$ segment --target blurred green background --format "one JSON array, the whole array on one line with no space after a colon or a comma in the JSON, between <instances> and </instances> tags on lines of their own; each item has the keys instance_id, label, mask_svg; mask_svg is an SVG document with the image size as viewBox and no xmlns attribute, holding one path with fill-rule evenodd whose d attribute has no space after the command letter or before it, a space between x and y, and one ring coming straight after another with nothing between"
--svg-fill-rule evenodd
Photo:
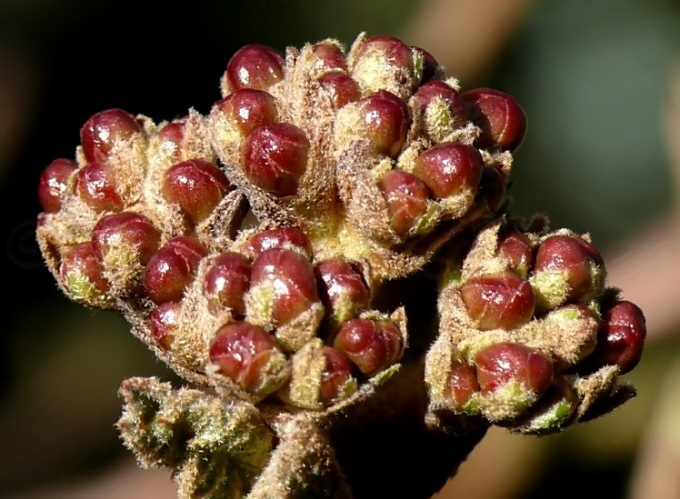
<instances>
[{"instance_id":1,"label":"blurred green background","mask_svg":"<svg viewBox=\"0 0 680 499\"><path fill-rule=\"evenodd\" d=\"M597 245L616 257L617 269L638 264L640 231L674 215L678 165L674 163L671 151L680 134L667 121L680 53L680 3L669 0L429 0L392 0L201 2L42 0L0 0L0 177L5 294L0 355L0 496L16 498L61 497L133 497L131 492L104 494L114 478L136 477L141 497L173 497L166 476L144 483L151 474L134 474L131 457L120 445L113 425L118 415L117 386L125 377L168 373L127 331L126 323L113 314L88 310L64 299L43 266L33 234L39 206L35 191L40 172L55 157L73 157L80 127L92 113L115 106L161 120L182 116L191 106L204 114L219 97L219 79L231 54L245 43L263 43L279 49L332 36L349 45L359 32L394 35L430 51L465 88L490 85L515 95L529 116L529 132L515 159L512 214L548 213L554 225L590 233ZM654 337L638 370L628 377L639 386L641 395L612 416L555 437L539 439L496 437L482 450L482 472L464 466L456 489L440 495L477 498L648 497L630 485L645 464L640 457L656 420L662 381L678 358L678 311L659 301L664 320L655 321ZM680 266L669 231L680 230L673 222L661 231L656 255ZM481 491L475 481L493 482L495 477L499 487ZM661 300L678 291L671 287L658 290ZM668 431L680 434L680 422Z\"/></svg>"}]
</instances>

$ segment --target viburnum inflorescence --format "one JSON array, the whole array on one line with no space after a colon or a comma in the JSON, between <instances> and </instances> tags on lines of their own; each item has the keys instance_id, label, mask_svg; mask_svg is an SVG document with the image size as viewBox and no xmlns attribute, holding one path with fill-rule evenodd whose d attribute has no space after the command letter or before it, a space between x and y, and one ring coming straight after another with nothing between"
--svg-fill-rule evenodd
<instances>
[{"instance_id":1,"label":"viburnum inflorescence","mask_svg":"<svg viewBox=\"0 0 680 499\"><path fill-rule=\"evenodd\" d=\"M247 45L230 58L221 81L222 94L206 117L192 110L184 117L161 123L117 109L97 113L84 124L75 160L59 159L47 166L39 181L40 214L37 237L48 267L67 296L89 306L119 310L131 324L133 333L192 386L176 389L156 379L132 378L120 387L125 409L118 424L124 441L143 465L171 467L182 497L428 497L449 478L492 423L529 434L550 433L606 413L634 395L633 389L617 379L639 362L645 333L643 312L606 285L604 261L586 234L550 229L542 218L524 222L510 218L504 203L514 156L528 128L524 112L512 96L490 88L462 90L428 52L389 36L360 37L348 49L331 39L281 53L261 45Z\"/></svg>"}]
</instances>

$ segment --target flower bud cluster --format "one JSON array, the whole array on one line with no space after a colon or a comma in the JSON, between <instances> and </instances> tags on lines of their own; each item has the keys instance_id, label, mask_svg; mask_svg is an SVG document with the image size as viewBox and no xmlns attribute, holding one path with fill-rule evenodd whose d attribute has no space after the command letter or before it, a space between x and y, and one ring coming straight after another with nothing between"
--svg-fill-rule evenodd
<instances>
[{"instance_id":1,"label":"flower bud cluster","mask_svg":"<svg viewBox=\"0 0 680 499\"><path fill-rule=\"evenodd\" d=\"M445 79L432 55L388 36L360 37L346 54L339 42L326 40L283 54L262 45L248 45L232 56L222 78L222 97L205 117L193 111L183 118L158 124L115 108L95 114L83 126L75 160L58 159L47 167L40 180L39 195L43 208L38 235L41 247L62 288L71 298L92 306L120 309L133 324L135 333L184 376L257 401L274 393L292 404L308 408L323 408L349 396L362 380L378 375L400 360L406 346L404 310L371 311L373 290L385 280L407 275L421 268L450 235L498 209L512 161L511 152L522 140L527 122L513 97L487 88L461 93L455 79Z\"/></svg>"},{"instance_id":2,"label":"flower bud cluster","mask_svg":"<svg viewBox=\"0 0 680 499\"><path fill-rule=\"evenodd\" d=\"M550 231L544 226L527 231L516 222L501 218L481 229L463 261L449 260L441 288L439 302L441 336L428 354L428 381L431 397L431 410L483 416L492 422L525 432L553 432L586 416L596 402L611 396L612 390L625 389L615 383L617 376L631 370L639 362L646 330L643 313L632 303L619 299L617 290L604 287L605 271L602 257L586 235L579 235L567 230Z\"/></svg>"},{"instance_id":3,"label":"flower bud cluster","mask_svg":"<svg viewBox=\"0 0 680 499\"><path fill-rule=\"evenodd\" d=\"M65 294L89 306L119 310L132 325L132 332L198 390L178 391L157 382L136 381L123 390L126 407L121 430L143 462L167 465L166 435L181 451L175 466L187 487L183 497L204 496L195 477L226 475L225 462L251 466L228 420L217 431L234 441L213 443L205 426L211 417L185 417L199 398L211 414L228 401L236 419L260 415L247 425L275 433L279 441L266 466L259 461L247 482L253 498L275 489L280 497L313 497L303 487L320 479L314 473L365 478L371 466L352 466L339 438L357 416L358 425L375 424L382 431L405 421L416 434L431 433L426 424L436 425L450 439L449 416L504 425L518 431L544 433L601 414L632 395L632 389L616 380L638 363L646 330L641 311L606 286L603 260L588 238L566 230L552 232L537 222L529 230L504 218L503 207L515 151L528 129L525 114L511 95L489 88L462 90L429 53L390 36L359 37L348 50L331 38L282 53L262 45L246 45L230 58L221 79L221 95L205 117L192 109L185 117L161 123L114 108L93 115L82 127L74 159L56 159L41 174L37 193L44 212L39 216L37 238L47 264ZM443 257L448 263L439 275L438 317L419 317L408 283L435 269ZM335 461L333 446L344 461L342 469ZM391 422L382 426L375 410Z\"/></svg>"}]
</instances>

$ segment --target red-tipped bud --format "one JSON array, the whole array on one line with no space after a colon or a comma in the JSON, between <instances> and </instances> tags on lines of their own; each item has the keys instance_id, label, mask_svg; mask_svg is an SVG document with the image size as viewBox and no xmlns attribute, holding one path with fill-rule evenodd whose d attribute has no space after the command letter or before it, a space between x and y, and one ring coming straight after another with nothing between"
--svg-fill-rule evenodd
<instances>
[{"instance_id":1,"label":"red-tipped bud","mask_svg":"<svg viewBox=\"0 0 680 499\"><path fill-rule=\"evenodd\" d=\"M484 330L500 328L508 330L514 329L528 322L533 315L535 303L534 293L530 284L513 272L505 272L500 274L488 275L469 279L461 286L461 296L471 319L476 322L478 328Z\"/></svg>"},{"instance_id":2,"label":"red-tipped bud","mask_svg":"<svg viewBox=\"0 0 680 499\"><path fill-rule=\"evenodd\" d=\"M235 53L227 64L225 76L225 86L229 92L245 88L260 90L265 90L282 79L284 60L280 53L267 46L253 44L244 46Z\"/></svg>"},{"instance_id":3,"label":"red-tipped bud","mask_svg":"<svg viewBox=\"0 0 680 499\"><path fill-rule=\"evenodd\" d=\"M102 163L90 163L77 171L75 190L78 197L86 203L92 209L99 212L106 211L119 211L123 209L124 205L122 198L118 192L115 178L113 173L108 166Z\"/></svg>"},{"instance_id":4,"label":"red-tipped bud","mask_svg":"<svg viewBox=\"0 0 680 499\"><path fill-rule=\"evenodd\" d=\"M179 314L182 306L177 302L166 302L153 309L149 316L149 324L151 332L160 348L164 350L169 349L178 330L179 322Z\"/></svg>"},{"instance_id":5,"label":"red-tipped bud","mask_svg":"<svg viewBox=\"0 0 680 499\"><path fill-rule=\"evenodd\" d=\"M92 237L94 245L106 268L115 267L123 267L134 262L142 265L146 264L158 249L160 241L160 234L151 221L145 216L132 212L123 212L102 217L93 228Z\"/></svg>"},{"instance_id":6,"label":"red-tipped bud","mask_svg":"<svg viewBox=\"0 0 680 499\"><path fill-rule=\"evenodd\" d=\"M339 109L350 102L354 102L360 99L361 95L360 89L357 83L346 73L335 71L325 73L325 74L319 78L319 82L323 88L329 95L336 109Z\"/></svg>"},{"instance_id":7,"label":"red-tipped bud","mask_svg":"<svg viewBox=\"0 0 680 499\"><path fill-rule=\"evenodd\" d=\"M516 272L522 277L526 277L531 267L533 260L533 249L527 236L517 231L513 230L500 235L497 250L497 256L508 264L508 268Z\"/></svg>"},{"instance_id":8,"label":"red-tipped bud","mask_svg":"<svg viewBox=\"0 0 680 499\"><path fill-rule=\"evenodd\" d=\"M421 218L427 211L431 194L429 188L413 174L397 169L388 171L379 182L379 186L387 202L391 226L400 237L405 238L417 230L418 224Z\"/></svg>"},{"instance_id":9,"label":"red-tipped bud","mask_svg":"<svg viewBox=\"0 0 680 499\"><path fill-rule=\"evenodd\" d=\"M491 88L478 88L464 92L462 96L469 106L469 113L472 120L481 130L481 134L475 143L478 147L486 148L497 146L505 150L515 150L523 140L527 127L526 115L514 98L507 94Z\"/></svg>"},{"instance_id":10,"label":"red-tipped bud","mask_svg":"<svg viewBox=\"0 0 680 499\"><path fill-rule=\"evenodd\" d=\"M646 333L646 321L643 313L639 307L629 301L619 301L604 312L603 319L603 324L598 336L598 343L592 359L600 365L618 365L622 373L627 373L637 365L641 357Z\"/></svg>"},{"instance_id":11,"label":"red-tipped bud","mask_svg":"<svg viewBox=\"0 0 680 499\"><path fill-rule=\"evenodd\" d=\"M479 392L480 388L475 368L469 365L457 361L452 365L449 380L449 393L450 401L454 410L463 409L475 393Z\"/></svg>"},{"instance_id":12,"label":"red-tipped bud","mask_svg":"<svg viewBox=\"0 0 680 499\"><path fill-rule=\"evenodd\" d=\"M245 313L244 295L248 291L250 283L250 262L245 256L235 252L224 252L212 260L204 277L203 286L204 295L209 299L209 305L211 312L215 313L224 308L230 308L234 317L243 317Z\"/></svg>"},{"instance_id":13,"label":"red-tipped bud","mask_svg":"<svg viewBox=\"0 0 680 499\"><path fill-rule=\"evenodd\" d=\"M271 249L264 252L257 257L252 265L251 280L251 300L248 304L258 311L253 314L260 316L262 310L266 310L269 316L267 321L276 327L287 324L307 310L318 300L317 287L312 266L308 259L294 251L285 249Z\"/></svg>"},{"instance_id":14,"label":"red-tipped bud","mask_svg":"<svg viewBox=\"0 0 680 499\"><path fill-rule=\"evenodd\" d=\"M109 288L108 281L103 277L101 263L92 241L76 245L65 252L62 256L59 271L61 281L63 285L75 299L91 304L108 294Z\"/></svg>"},{"instance_id":15,"label":"red-tipped bud","mask_svg":"<svg viewBox=\"0 0 680 499\"><path fill-rule=\"evenodd\" d=\"M242 148L241 165L245 174L255 185L277 196L294 195L297 191L299 179L305 172L310 144L303 130L289 123L275 123L258 127L244 142Z\"/></svg>"},{"instance_id":16,"label":"red-tipped bud","mask_svg":"<svg viewBox=\"0 0 680 499\"><path fill-rule=\"evenodd\" d=\"M320 42L313 45L312 49L314 54L322 63L324 70L328 71L335 70L343 71L347 69L345 56L342 50L335 44L328 42Z\"/></svg>"},{"instance_id":17,"label":"red-tipped bud","mask_svg":"<svg viewBox=\"0 0 680 499\"><path fill-rule=\"evenodd\" d=\"M411 48L395 37L381 35L367 38L361 46L356 55L353 71L358 77L370 79L374 73L379 70L375 66L379 63L382 71L388 71L383 67L388 66L411 73L413 70L413 56Z\"/></svg>"},{"instance_id":18,"label":"red-tipped bud","mask_svg":"<svg viewBox=\"0 0 680 499\"><path fill-rule=\"evenodd\" d=\"M538 351L520 344L510 342L493 344L481 350L475 357L475 363L477 371L477 377L482 393L487 393L495 391L510 382L517 382L538 396L542 395L550 387L553 376L553 367L550 359Z\"/></svg>"},{"instance_id":19,"label":"red-tipped bud","mask_svg":"<svg viewBox=\"0 0 680 499\"><path fill-rule=\"evenodd\" d=\"M195 159L175 164L165 174L162 186L162 192L164 197L168 202L178 204L182 210L194 224L198 224L210 215L215 207L230 189L230 185L223 172L217 165L203 160Z\"/></svg>"},{"instance_id":20,"label":"red-tipped bud","mask_svg":"<svg viewBox=\"0 0 680 499\"><path fill-rule=\"evenodd\" d=\"M278 112L275 99L272 95L264 91L252 89L242 89L231 93L224 99L214 104L220 112L224 113L231 122L235 124L240 133L244 136L248 136L257 128L262 125L274 123L277 119Z\"/></svg>"},{"instance_id":21,"label":"red-tipped bud","mask_svg":"<svg viewBox=\"0 0 680 499\"><path fill-rule=\"evenodd\" d=\"M404 145L410 123L410 110L404 101L388 91L381 90L357 102L361 120L359 125L360 129L355 131L363 138L369 141L376 152L391 157L396 157Z\"/></svg>"},{"instance_id":22,"label":"red-tipped bud","mask_svg":"<svg viewBox=\"0 0 680 499\"><path fill-rule=\"evenodd\" d=\"M209 355L210 361L215 367L217 372L229 378L246 391L260 395L264 395L278 389L285 380L281 375L281 371L288 367L275 339L261 327L245 322L235 322L222 327L217 332L210 347Z\"/></svg>"},{"instance_id":23,"label":"red-tipped bud","mask_svg":"<svg viewBox=\"0 0 680 499\"><path fill-rule=\"evenodd\" d=\"M181 152L185 134L185 121L176 121L167 124L160 129L157 134L157 139L160 147L172 162L173 163L181 162L182 156Z\"/></svg>"},{"instance_id":24,"label":"red-tipped bud","mask_svg":"<svg viewBox=\"0 0 680 499\"><path fill-rule=\"evenodd\" d=\"M365 319L354 319L345 323L338 333L334 341L334 347L345 353L364 375L373 376L393 364L401 358L404 348L403 336L398 328L392 321L386 320L377 321Z\"/></svg>"},{"instance_id":25,"label":"red-tipped bud","mask_svg":"<svg viewBox=\"0 0 680 499\"><path fill-rule=\"evenodd\" d=\"M192 237L181 236L170 240L167 244L159 249L150 259L145 269L144 276L145 288L151 300L158 304L171 301L180 301L188 285L193 281L197 267L201 259L207 256L207 250L199 241Z\"/></svg>"},{"instance_id":26,"label":"red-tipped bud","mask_svg":"<svg viewBox=\"0 0 680 499\"><path fill-rule=\"evenodd\" d=\"M272 249L279 248L291 249L300 252L311 259L312 255L312 246L304 231L296 227L283 227L281 228L271 229L265 230L254 235L249 239L245 247L246 253L253 258L258 256L265 251Z\"/></svg>"},{"instance_id":27,"label":"red-tipped bud","mask_svg":"<svg viewBox=\"0 0 680 499\"><path fill-rule=\"evenodd\" d=\"M539 246L535 257L534 278L535 283L539 288L550 287L550 282L542 286L542 281L552 275L559 276L568 288L564 294L564 301L577 300L591 291L592 283L592 266L593 262L587 249L582 243L581 238L564 235L555 235L547 238Z\"/></svg>"},{"instance_id":28,"label":"red-tipped bud","mask_svg":"<svg viewBox=\"0 0 680 499\"><path fill-rule=\"evenodd\" d=\"M326 406L336 402L348 395L347 388L352 381L352 365L347 356L333 347L323 346L322 351L326 361L326 365L322 372L318 400L322 405Z\"/></svg>"},{"instance_id":29,"label":"red-tipped bud","mask_svg":"<svg viewBox=\"0 0 680 499\"><path fill-rule=\"evenodd\" d=\"M435 80L424 84L419 87L414 94L414 98L417 105L423 112L427 112L428 108L436 102L442 102L452 121L451 126L452 128L460 126L464 124L468 121L468 115L465 102L459 92L454 89L444 82L439 80Z\"/></svg>"},{"instance_id":30,"label":"red-tipped bud","mask_svg":"<svg viewBox=\"0 0 680 499\"><path fill-rule=\"evenodd\" d=\"M63 198L67 190L69 177L77 169L77 164L73 161L66 159L56 159L49 164L41 174L38 187L38 195L40 203L44 211L48 213L58 212L61 208Z\"/></svg>"},{"instance_id":31,"label":"red-tipped bud","mask_svg":"<svg viewBox=\"0 0 680 499\"><path fill-rule=\"evenodd\" d=\"M458 143L442 143L427 150L418 156L413 173L428 186L437 198L445 198L456 195L465 190L476 190L480 182L484 165L481 155L477 149L471 146Z\"/></svg>"},{"instance_id":32,"label":"red-tipped bud","mask_svg":"<svg viewBox=\"0 0 680 499\"><path fill-rule=\"evenodd\" d=\"M98 113L89 118L80 130L81 143L84 156L88 162L106 162L108 159L114 144L118 141L129 139L133 134L142 132L142 128L132 115L120 109L110 109Z\"/></svg>"},{"instance_id":33,"label":"red-tipped bud","mask_svg":"<svg viewBox=\"0 0 680 499\"><path fill-rule=\"evenodd\" d=\"M319 294L324 305L327 309L332 322L336 325L341 324L355 316L360 310L368 307L370 297L368 289L360 273L348 262L339 258L332 258L321 261L316 265L315 270L319 287Z\"/></svg>"}]
</instances>

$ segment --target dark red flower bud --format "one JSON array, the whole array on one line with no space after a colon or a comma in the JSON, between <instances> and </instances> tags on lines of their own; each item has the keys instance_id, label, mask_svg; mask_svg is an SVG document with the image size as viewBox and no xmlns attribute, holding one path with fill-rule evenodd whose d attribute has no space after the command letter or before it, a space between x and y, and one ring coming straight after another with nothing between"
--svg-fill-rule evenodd
<instances>
[{"instance_id":1,"label":"dark red flower bud","mask_svg":"<svg viewBox=\"0 0 680 499\"><path fill-rule=\"evenodd\" d=\"M416 228L421 218L427 211L431 194L429 188L413 174L396 169L386 173L379 182L379 186L387 202L391 226L400 237L405 238L411 235Z\"/></svg>"},{"instance_id":2,"label":"dark red flower bud","mask_svg":"<svg viewBox=\"0 0 680 499\"><path fill-rule=\"evenodd\" d=\"M215 104L216 108L221 112L233 123L243 136L248 136L257 128L262 125L274 123L277 119L278 113L274 97L270 94L264 91L246 88L231 93L224 99Z\"/></svg>"},{"instance_id":3,"label":"dark red flower bud","mask_svg":"<svg viewBox=\"0 0 680 499\"><path fill-rule=\"evenodd\" d=\"M471 120L481 129L481 134L475 143L476 147L487 148L496 145L503 149L512 150L516 149L523 140L527 127L526 115L514 98L507 94L491 88L478 88L467 91L462 94L463 99L468 103Z\"/></svg>"},{"instance_id":4,"label":"dark red flower bud","mask_svg":"<svg viewBox=\"0 0 680 499\"><path fill-rule=\"evenodd\" d=\"M98 113L89 118L80 130L81 143L84 156L89 163L100 162L105 163L108 159L114 144L118 141L129 139L133 134L142 132L141 126L132 115L120 109L110 109Z\"/></svg>"},{"instance_id":5,"label":"dark red flower bud","mask_svg":"<svg viewBox=\"0 0 680 499\"><path fill-rule=\"evenodd\" d=\"M598 335L598 343L592 359L601 365L618 365L623 373L631 371L638 363L642 354L646 332L646 321L643 313L639 307L629 301L619 301L604 312L602 327Z\"/></svg>"},{"instance_id":6,"label":"dark red flower bud","mask_svg":"<svg viewBox=\"0 0 680 499\"><path fill-rule=\"evenodd\" d=\"M340 330L334 340L334 347L346 354L362 373L368 376L372 376L392 365L400 359L404 350L403 336L398 328L392 321L384 320L353 319L345 323Z\"/></svg>"},{"instance_id":7,"label":"dark red flower bud","mask_svg":"<svg viewBox=\"0 0 680 499\"><path fill-rule=\"evenodd\" d=\"M488 393L494 391L510 382L515 382L519 383L539 396L546 392L551 384L553 376L553 367L551 361L544 355L536 350L517 343L497 343L482 349L475 357L475 363L477 371L477 377L482 393Z\"/></svg>"},{"instance_id":8,"label":"dark red flower bud","mask_svg":"<svg viewBox=\"0 0 680 499\"><path fill-rule=\"evenodd\" d=\"M322 405L326 406L339 401L342 398L347 395L347 386L352 380L352 365L346 355L333 347L323 346L322 351L326 361L325 369L322 372L318 400Z\"/></svg>"},{"instance_id":9,"label":"dark red flower bud","mask_svg":"<svg viewBox=\"0 0 680 499\"><path fill-rule=\"evenodd\" d=\"M124 205L123 200L118 192L117 187L116 180L113 173L107 165L98 162L88 164L77 171L75 190L78 197L94 210L99 212L106 211L119 211L123 209Z\"/></svg>"},{"instance_id":10,"label":"dark red flower bud","mask_svg":"<svg viewBox=\"0 0 680 499\"><path fill-rule=\"evenodd\" d=\"M275 123L258 127L247 137L242 146L241 166L247 177L257 186L273 194L280 196L294 195L298 188L298 182L306 170L308 153L310 144L304 131L296 126L289 123Z\"/></svg>"},{"instance_id":11,"label":"dark red flower bud","mask_svg":"<svg viewBox=\"0 0 680 499\"><path fill-rule=\"evenodd\" d=\"M248 259L239 253L229 251L219 254L210 264L204 277L203 288L204 295L209 298L211 312L216 313L223 308L229 308L235 317L243 317L245 313L244 295L248 291L250 283L250 263Z\"/></svg>"},{"instance_id":12,"label":"dark red flower bud","mask_svg":"<svg viewBox=\"0 0 680 499\"><path fill-rule=\"evenodd\" d=\"M475 368L469 365L456 361L451 368L449 383L449 394L454 411L462 409L470 400L472 395L480 391L480 388Z\"/></svg>"},{"instance_id":13,"label":"dark red flower bud","mask_svg":"<svg viewBox=\"0 0 680 499\"><path fill-rule=\"evenodd\" d=\"M248 241L245 248L246 253L253 258L270 249L279 248L292 249L300 252L309 258L312 258L312 246L304 231L296 227L281 227L283 228L270 229L262 231L252 236Z\"/></svg>"},{"instance_id":14,"label":"dark red flower bud","mask_svg":"<svg viewBox=\"0 0 680 499\"><path fill-rule=\"evenodd\" d=\"M446 198L458 194L464 190L476 190L480 182L484 165L481 155L476 148L459 143L447 142L430 148L418 156L413 173L428 186L437 198Z\"/></svg>"},{"instance_id":15,"label":"dark red flower bud","mask_svg":"<svg viewBox=\"0 0 680 499\"><path fill-rule=\"evenodd\" d=\"M475 321L479 329L486 330L499 328L510 330L521 326L530 320L534 311L535 299L531 284L513 272L505 272L500 274L488 275L469 279L462 284L461 295L471 319Z\"/></svg>"},{"instance_id":16,"label":"dark red flower bud","mask_svg":"<svg viewBox=\"0 0 680 499\"><path fill-rule=\"evenodd\" d=\"M170 301L180 301L186 289L193 280L199 263L208 253L205 247L196 238L185 236L179 236L171 240L151 257L145 269L144 278L145 288L151 300L158 304Z\"/></svg>"},{"instance_id":17,"label":"dark red flower bud","mask_svg":"<svg viewBox=\"0 0 680 499\"><path fill-rule=\"evenodd\" d=\"M266 90L283 78L283 72L284 58L280 53L269 47L263 45L251 44L241 48L233 55L227 65L225 76L226 87L229 92L245 88L260 90Z\"/></svg>"},{"instance_id":18,"label":"dark red flower bud","mask_svg":"<svg viewBox=\"0 0 680 499\"><path fill-rule=\"evenodd\" d=\"M319 294L323 303L327 310L333 324L338 325L354 317L360 310L368 307L370 297L368 289L360 273L348 262L340 258L330 258L317 263L315 270L319 287Z\"/></svg>"},{"instance_id":19,"label":"dark red flower bud","mask_svg":"<svg viewBox=\"0 0 680 499\"><path fill-rule=\"evenodd\" d=\"M40 177L38 188L38 194L39 200L43 209L46 213L58 212L61 208L62 202L68 186L68 180L70 176L77 168L77 164L73 161L66 159L56 159L49 164L43 171Z\"/></svg>"},{"instance_id":20,"label":"dark red flower bud","mask_svg":"<svg viewBox=\"0 0 680 499\"><path fill-rule=\"evenodd\" d=\"M209 355L210 361L216 368L217 372L229 378L246 391L260 395L264 395L272 392L279 388L286 378L281 375L283 370L287 368L287 363L275 339L261 327L245 322L235 322L222 327L217 332L211 344Z\"/></svg>"},{"instance_id":21,"label":"dark red flower bud","mask_svg":"<svg viewBox=\"0 0 680 499\"><path fill-rule=\"evenodd\" d=\"M270 249L259 255L253 263L251 273L251 292L249 306L260 311L265 309L268 313L268 322L277 327L288 323L307 310L318 300L317 287L311 263L305 257L294 251L285 249Z\"/></svg>"},{"instance_id":22,"label":"dark red flower bud","mask_svg":"<svg viewBox=\"0 0 680 499\"><path fill-rule=\"evenodd\" d=\"M161 349L165 350L169 349L178 330L179 322L179 314L182 306L177 302L165 302L151 311L149 318L150 329L157 343Z\"/></svg>"},{"instance_id":23,"label":"dark red flower bud","mask_svg":"<svg viewBox=\"0 0 680 499\"><path fill-rule=\"evenodd\" d=\"M162 187L163 196L168 202L178 204L182 210L191 220L194 224L198 224L210 215L215 207L230 189L230 185L224 173L217 165L204 160L194 159L173 165L165 174Z\"/></svg>"}]
</instances>

